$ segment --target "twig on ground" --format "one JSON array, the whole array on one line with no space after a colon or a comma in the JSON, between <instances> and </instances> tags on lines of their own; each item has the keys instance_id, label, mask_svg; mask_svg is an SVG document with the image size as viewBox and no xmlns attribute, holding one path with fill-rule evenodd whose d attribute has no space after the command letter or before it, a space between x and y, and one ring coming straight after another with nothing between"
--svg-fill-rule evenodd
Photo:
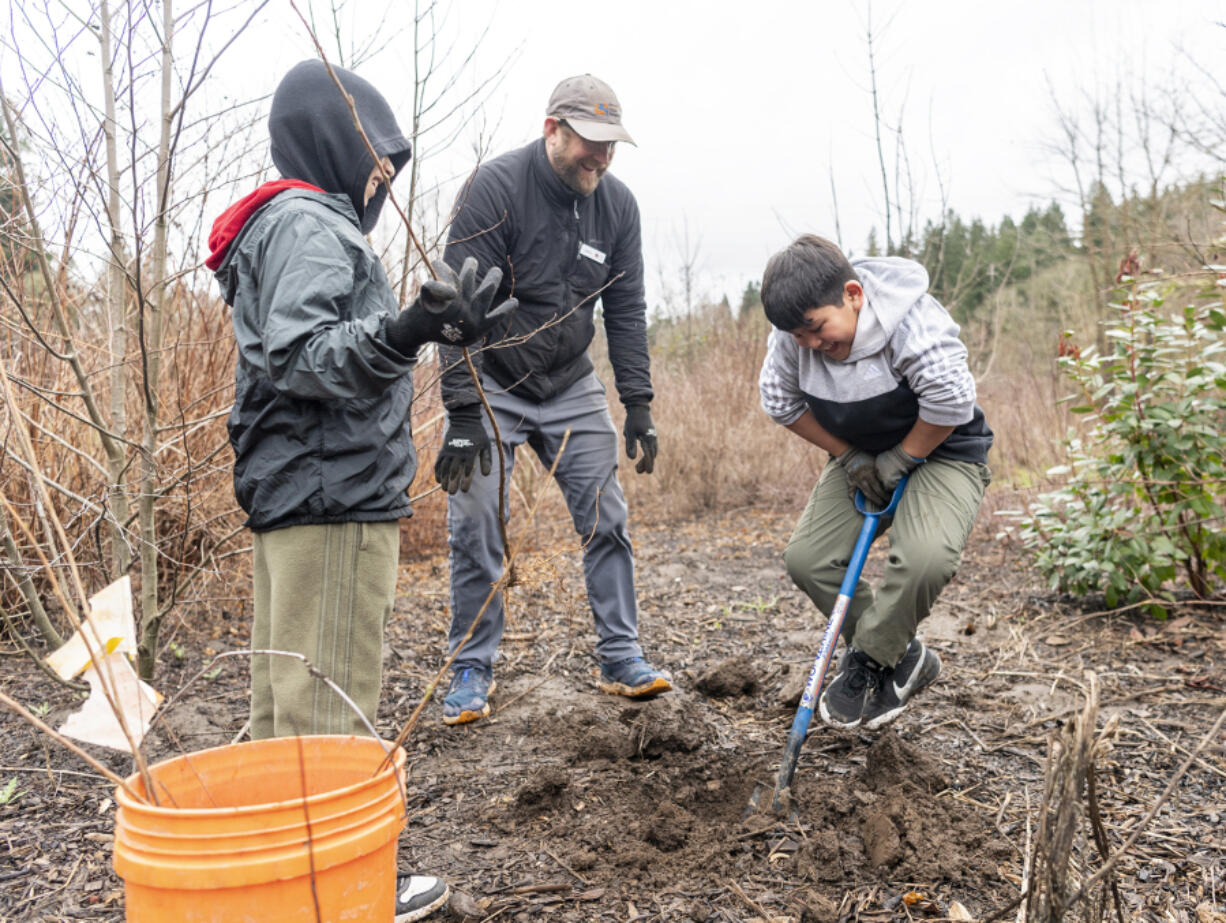
<instances>
[{"instance_id":1,"label":"twig on ground","mask_svg":"<svg viewBox=\"0 0 1226 923\"><path fill-rule=\"evenodd\" d=\"M590 880L581 875L572 868L555 854L542 844L541 849L561 867L567 872L577 879L586 886L590 884Z\"/></svg>"},{"instance_id":2,"label":"twig on ground","mask_svg":"<svg viewBox=\"0 0 1226 923\"><path fill-rule=\"evenodd\" d=\"M728 880L728 884L731 890L739 896L753 911L761 916L763 920L768 922L772 919L772 915L765 910L758 902L749 897L743 889L734 881Z\"/></svg>"}]
</instances>

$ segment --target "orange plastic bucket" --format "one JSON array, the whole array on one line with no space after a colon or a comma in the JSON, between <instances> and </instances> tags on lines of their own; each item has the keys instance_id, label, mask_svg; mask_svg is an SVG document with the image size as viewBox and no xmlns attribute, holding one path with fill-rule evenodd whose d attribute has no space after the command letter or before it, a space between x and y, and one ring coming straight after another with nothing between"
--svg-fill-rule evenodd
<instances>
[{"instance_id":1,"label":"orange plastic bucket","mask_svg":"<svg viewBox=\"0 0 1226 923\"><path fill-rule=\"evenodd\" d=\"M169 920L180 923L228 923L232 921L390 921L394 914L397 840L405 819L402 799L405 753L397 747L394 763L374 773L386 753L378 740L353 736L310 736L262 740L192 753L149 767L160 805L136 801L121 788L116 788L117 811L113 866L125 883L126 919L132 923ZM135 793L146 795L138 773L126 781Z\"/></svg>"}]
</instances>

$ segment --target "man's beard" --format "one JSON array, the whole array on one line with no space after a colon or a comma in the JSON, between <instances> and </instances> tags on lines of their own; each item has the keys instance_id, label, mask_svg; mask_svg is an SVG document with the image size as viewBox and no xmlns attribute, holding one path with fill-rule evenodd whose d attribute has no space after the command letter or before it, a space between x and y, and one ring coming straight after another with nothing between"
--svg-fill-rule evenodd
<instances>
[{"instance_id":1,"label":"man's beard","mask_svg":"<svg viewBox=\"0 0 1226 923\"><path fill-rule=\"evenodd\" d=\"M586 197L594 192L608 167L598 168L594 173L590 173L582 168L577 161L563 164L559 175L565 185L577 194Z\"/></svg>"}]
</instances>

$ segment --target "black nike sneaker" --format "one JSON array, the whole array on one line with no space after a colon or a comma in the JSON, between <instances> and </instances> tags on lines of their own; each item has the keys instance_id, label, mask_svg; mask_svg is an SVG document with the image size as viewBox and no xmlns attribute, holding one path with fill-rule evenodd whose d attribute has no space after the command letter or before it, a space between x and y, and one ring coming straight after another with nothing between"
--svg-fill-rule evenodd
<instances>
[{"instance_id":1,"label":"black nike sneaker","mask_svg":"<svg viewBox=\"0 0 1226 923\"><path fill-rule=\"evenodd\" d=\"M828 725L845 728L854 728L860 725L867 702L880 686L884 678L885 670L866 654L853 648L839 661L840 670L821 695L819 702L819 711L823 721Z\"/></svg>"},{"instance_id":2,"label":"black nike sneaker","mask_svg":"<svg viewBox=\"0 0 1226 923\"><path fill-rule=\"evenodd\" d=\"M913 695L932 683L941 671L941 660L936 653L927 648L915 637L910 643L901 661L891 669L885 669L877 687L868 697L862 712L862 724L869 729L877 729L890 722L902 712Z\"/></svg>"}]
</instances>

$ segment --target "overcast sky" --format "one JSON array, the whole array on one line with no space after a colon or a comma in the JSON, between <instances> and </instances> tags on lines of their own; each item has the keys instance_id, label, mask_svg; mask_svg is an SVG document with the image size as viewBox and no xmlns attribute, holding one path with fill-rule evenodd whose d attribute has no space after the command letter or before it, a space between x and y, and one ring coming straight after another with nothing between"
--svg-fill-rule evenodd
<instances>
[{"instance_id":1,"label":"overcast sky","mask_svg":"<svg viewBox=\"0 0 1226 923\"><path fill-rule=\"evenodd\" d=\"M737 0L620 0L614 3L580 4L560 0L440 2L445 14L440 46L453 50L443 69L456 72L460 90L504 67L501 79L452 148L423 158L423 170L433 178L463 173L472 162L471 145L480 125L493 133L495 154L539 136L547 98L559 78L589 71L613 85L638 146L620 145L611 169L636 192L644 222L644 246L653 304L665 298L683 260L685 232L706 295L738 301L746 280L759 278L767 257L801 231L836 236L836 210L843 246L862 252L871 226L884 238L881 181L875 143L867 40L870 4L864 0ZM901 123L919 208L924 217L938 216L942 190L957 213L996 224L1005 213L1020 217L1030 204L1047 205L1066 178L1047 149L1058 133L1052 92L1070 109L1090 97L1109 98L1115 86L1170 86L1172 70L1186 74L1203 66L1226 86L1226 0L945 0L880 2L871 4L881 116L890 127ZM258 24L228 56L228 73L250 93L314 51L287 0L274 0ZM358 70L378 84L407 125L410 110L411 37L387 27L391 46ZM386 9L397 15L408 3L350 0L345 30L369 36ZM458 54L476 47L474 60L459 69ZM894 161L894 141L887 137L887 156Z\"/></svg>"}]
</instances>

